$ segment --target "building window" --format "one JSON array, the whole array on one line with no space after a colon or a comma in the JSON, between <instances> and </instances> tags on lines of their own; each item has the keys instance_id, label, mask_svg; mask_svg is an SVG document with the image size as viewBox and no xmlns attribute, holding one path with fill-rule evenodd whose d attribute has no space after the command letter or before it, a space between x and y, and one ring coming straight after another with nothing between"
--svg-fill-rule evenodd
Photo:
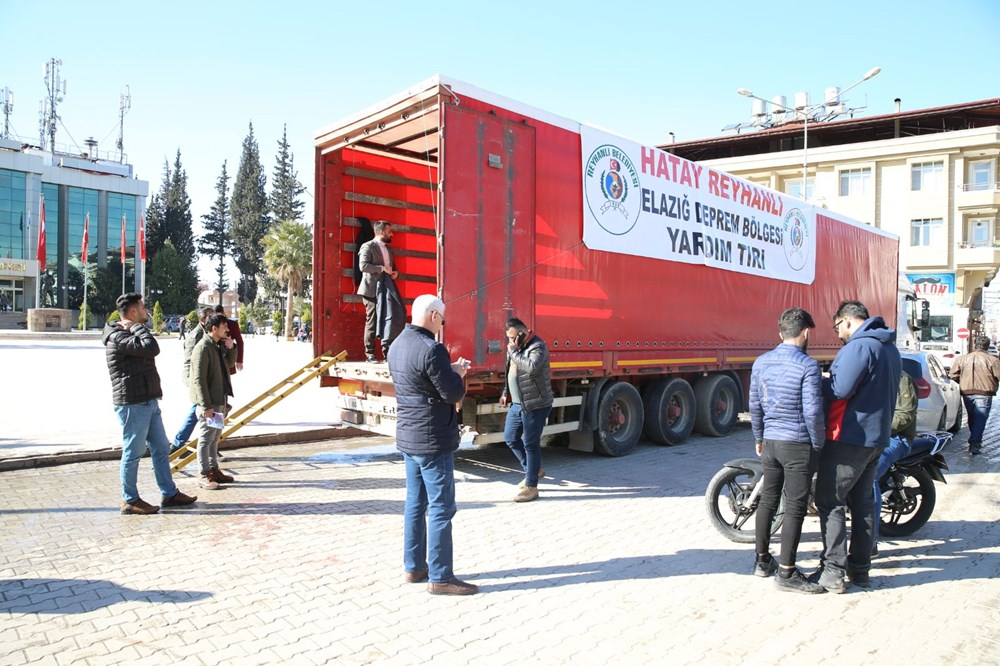
<instances>
[{"instance_id":1,"label":"building window","mask_svg":"<svg viewBox=\"0 0 1000 666\"><path fill-rule=\"evenodd\" d=\"M810 177L806 179L806 189L804 197L802 191L802 178L794 178L786 179L785 184L785 189L786 193L793 197L800 199L811 200L814 196L814 187L815 177Z\"/></svg>"},{"instance_id":2,"label":"building window","mask_svg":"<svg viewBox=\"0 0 1000 666\"><path fill-rule=\"evenodd\" d=\"M938 190L943 186L944 166L943 160L935 162L917 163L912 165L911 172L912 185L911 186L912 191Z\"/></svg>"},{"instance_id":3,"label":"building window","mask_svg":"<svg viewBox=\"0 0 1000 666\"><path fill-rule=\"evenodd\" d=\"M967 190L987 190L995 188L993 173L993 164L992 160L971 162L969 169L969 180L967 186Z\"/></svg>"},{"instance_id":4,"label":"building window","mask_svg":"<svg viewBox=\"0 0 1000 666\"><path fill-rule=\"evenodd\" d=\"M840 186L839 190L840 196L856 196L865 194L869 191L871 178L871 169L868 168L842 170L840 173Z\"/></svg>"},{"instance_id":5,"label":"building window","mask_svg":"<svg viewBox=\"0 0 1000 666\"><path fill-rule=\"evenodd\" d=\"M11 170L0 169L0 258L25 259L25 240L29 221L26 211L26 195L25 191L26 183L25 173Z\"/></svg>"},{"instance_id":6,"label":"building window","mask_svg":"<svg viewBox=\"0 0 1000 666\"><path fill-rule=\"evenodd\" d=\"M98 211L98 191L94 190L75 187L69 187L68 192L68 244L67 249L70 265L82 271L82 238L85 220L88 213L90 217L90 225L88 249L89 263L96 263L97 257Z\"/></svg>"},{"instance_id":7,"label":"building window","mask_svg":"<svg viewBox=\"0 0 1000 666\"><path fill-rule=\"evenodd\" d=\"M135 214L136 206L136 196L108 192L108 218L107 223L108 235L107 239L108 261L120 261L122 242L122 228L124 223L125 231L125 248L126 260L135 258L135 248L137 227Z\"/></svg>"},{"instance_id":8,"label":"building window","mask_svg":"<svg viewBox=\"0 0 1000 666\"><path fill-rule=\"evenodd\" d=\"M968 224L966 245L970 247L984 247L993 245L993 223L992 219L986 218L970 219Z\"/></svg>"},{"instance_id":9,"label":"building window","mask_svg":"<svg viewBox=\"0 0 1000 666\"><path fill-rule=\"evenodd\" d=\"M54 275L58 275L59 225L60 216L59 193L59 185L42 182L42 192L45 204L46 232L46 265L39 270L51 270ZM31 242L36 246L29 249L29 257L36 258L39 220L32 220L33 228Z\"/></svg>"},{"instance_id":10,"label":"building window","mask_svg":"<svg viewBox=\"0 0 1000 666\"><path fill-rule=\"evenodd\" d=\"M932 219L923 219L911 220L911 247L928 247L942 242L943 238L943 220L939 218Z\"/></svg>"}]
</instances>

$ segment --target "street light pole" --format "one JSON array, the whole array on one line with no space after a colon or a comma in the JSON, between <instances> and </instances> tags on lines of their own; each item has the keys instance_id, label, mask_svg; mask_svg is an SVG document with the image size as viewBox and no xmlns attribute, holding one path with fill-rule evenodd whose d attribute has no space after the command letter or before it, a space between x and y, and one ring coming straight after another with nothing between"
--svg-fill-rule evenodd
<instances>
[{"instance_id":1,"label":"street light pole","mask_svg":"<svg viewBox=\"0 0 1000 666\"><path fill-rule=\"evenodd\" d=\"M803 123L803 153L801 191L801 198L807 201L808 145L808 120L812 113L826 104L825 99L824 102L802 107ZM738 88L737 93L742 96L756 99L794 113L800 110L755 95L749 90L745 88ZM874 67L866 73L861 79L839 92L840 96L864 82L874 77L881 71L881 67Z\"/></svg>"}]
</instances>

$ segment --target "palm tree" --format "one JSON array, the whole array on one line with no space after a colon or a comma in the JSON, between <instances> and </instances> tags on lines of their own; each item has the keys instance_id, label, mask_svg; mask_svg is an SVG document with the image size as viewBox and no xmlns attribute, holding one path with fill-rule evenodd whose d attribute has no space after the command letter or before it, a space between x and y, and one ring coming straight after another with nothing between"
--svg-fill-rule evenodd
<instances>
[{"instance_id":1,"label":"palm tree","mask_svg":"<svg viewBox=\"0 0 1000 666\"><path fill-rule=\"evenodd\" d=\"M263 240L265 249L264 261L267 272L285 285L288 295L285 322L285 336L290 339L293 316L294 294L301 292L303 280L311 274L313 241L311 228L294 220L286 220L273 225Z\"/></svg>"}]
</instances>

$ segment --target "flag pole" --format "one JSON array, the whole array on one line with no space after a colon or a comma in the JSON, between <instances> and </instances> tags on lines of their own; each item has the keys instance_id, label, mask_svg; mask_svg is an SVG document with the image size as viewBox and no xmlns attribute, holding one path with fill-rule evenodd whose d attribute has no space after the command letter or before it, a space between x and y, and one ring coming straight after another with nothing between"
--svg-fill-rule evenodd
<instances>
[{"instance_id":1,"label":"flag pole","mask_svg":"<svg viewBox=\"0 0 1000 666\"><path fill-rule=\"evenodd\" d=\"M90 318L87 304L88 288L88 255L89 233L89 212L87 212L85 218L85 227L84 231L82 252L83 268L83 303L82 307L83 313L81 330L86 331L89 327L89 322Z\"/></svg>"},{"instance_id":2,"label":"flag pole","mask_svg":"<svg viewBox=\"0 0 1000 666\"><path fill-rule=\"evenodd\" d=\"M126 269L126 251L125 247L126 241L126 217L124 213L122 216L121 243L122 243L120 256L122 273L122 294L126 293L125 287Z\"/></svg>"}]
</instances>

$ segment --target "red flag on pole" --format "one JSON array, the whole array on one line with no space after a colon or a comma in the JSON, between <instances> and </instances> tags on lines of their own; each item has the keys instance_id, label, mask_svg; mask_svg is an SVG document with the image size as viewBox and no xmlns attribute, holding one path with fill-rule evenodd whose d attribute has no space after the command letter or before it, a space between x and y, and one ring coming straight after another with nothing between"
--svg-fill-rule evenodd
<instances>
[{"instance_id":1,"label":"red flag on pole","mask_svg":"<svg viewBox=\"0 0 1000 666\"><path fill-rule=\"evenodd\" d=\"M40 195L40 213L39 232L37 246L37 259L39 263L39 270L44 272L46 265L46 244L45 221L45 211L44 196Z\"/></svg>"},{"instance_id":2,"label":"red flag on pole","mask_svg":"<svg viewBox=\"0 0 1000 666\"><path fill-rule=\"evenodd\" d=\"M88 264L88 255L89 233L89 211L85 217L85 223L82 240L82 246L81 250L82 262L85 266Z\"/></svg>"},{"instance_id":3,"label":"red flag on pole","mask_svg":"<svg viewBox=\"0 0 1000 666\"><path fill-rule=\"evenodd\" d=\"M144 215L141 215L138 236L138 250L141 261L145 262L147 258L146 253L145 223Z\"/></svg>"},{"instance_id":4,"label":"red flag on pole","mask_svg":"<svg viewBox=\"0 0 1000 666\"><path fill-rule=\"evenodd\" d=\"M122 216L121 237L121 247L120 258L122 266L124 266L126 262L126 219L125 215Z\"/></svg>"}]
</instances>

